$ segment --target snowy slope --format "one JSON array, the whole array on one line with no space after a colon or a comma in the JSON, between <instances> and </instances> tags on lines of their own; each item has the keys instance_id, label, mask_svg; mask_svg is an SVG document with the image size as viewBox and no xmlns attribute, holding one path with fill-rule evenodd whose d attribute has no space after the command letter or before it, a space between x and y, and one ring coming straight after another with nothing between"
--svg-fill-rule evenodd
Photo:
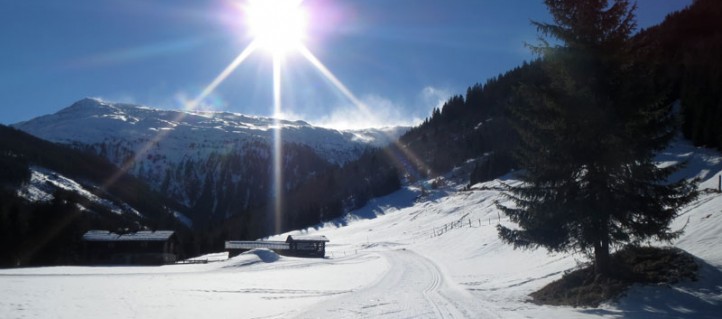
<instances>
[{"instance_id":1,"label":"snowy slope","mask_svg":"<svg viewBox=\"0 0 722 319\"><path fill-rule=\"evenodd\" d=\"M30 181L17 190L18 195L26 199L31 202L48 202L53 200L53 193L57 190L64 190L72 192L88 200L89 202L103 206L112 212L119 215L128 214L143 217L140 212L125 203L116 203L107 199L99 197L77 182L58 173L41 167L30 167L31 174ZM81 210L86 210L87 208L81 206Z\"/></svg>"},{"instance_id":2,"label":"snowy slope","mask_svg":"<svg viewBox=\"0 0 722 319\"><path fill-rule=\"evenodd\" d=\"M157 267L65 267L0 270L0 312L11 318L88 318L92 317L125 318L171 317L176 318L288 318L622 318L719 318L722 306L722 194L706 192L683 210L671 229L685 229L685 234L673 243L698 257L703 265L699 282L686 282L671 288L659 286L635 287L616 304L607 304L597 309L539 306L527 302L529 293L556 279L585 260L582 256L553 254L542 251L517 251L498 240L495 224L508 222L493 205L499 199L498 180L476 185L470 190L463 190L463 182L450 176L440 188L423 191L413 184L391 195L373 200L364 208L336 221L292 233L321 234L330 238L326 259L305 259L274 256L268 251L257 251L224 261L202 265L176 265ZM703 177L702 188L713 185L722 169L719 154L679 142L659 157L660 162L689 160L685 175ZM272 239L284 239L286 233ZM515 182L507 177L504 182Z\"/></svg>"}]
</instances>

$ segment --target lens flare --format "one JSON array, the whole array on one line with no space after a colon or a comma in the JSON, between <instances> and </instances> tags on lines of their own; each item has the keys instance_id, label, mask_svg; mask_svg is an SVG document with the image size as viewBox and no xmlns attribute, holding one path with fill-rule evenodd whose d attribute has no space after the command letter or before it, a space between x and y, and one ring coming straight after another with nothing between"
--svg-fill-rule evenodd
<instances>
[{"instance_id":1,"label":"lens flare","mask_svg":"<svg viewBox=\"0 0 722 319\"><path fill-rule=\"evenodd\" d=\"M305 10L301 5L301 0L251 0L245 7L245 11L250 34L260 47L268 51L275 56L284 54L295 49L302 43L306 36L306 32L308 21L308 16Z\"/></svg>"}]
</instances>

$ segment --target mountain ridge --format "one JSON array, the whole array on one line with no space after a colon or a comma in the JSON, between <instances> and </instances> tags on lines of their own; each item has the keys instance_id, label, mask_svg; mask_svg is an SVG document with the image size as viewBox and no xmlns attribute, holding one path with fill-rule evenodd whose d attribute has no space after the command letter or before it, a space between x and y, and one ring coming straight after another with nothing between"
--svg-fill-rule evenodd
<instances>
[{"instance_id":1,"label":"mountain ridge","mask_svg":"<svg viewBox=\"0 0 722 319\"><path fill-rule=\"evenodd\" d=\"M182 128L188 126L196 130L217 130L221 132L244 135L267 140L272 138L272 129L277 125L276 120L270 117L254 116L239 113L215 111L188 111L156 108L137 104L109 102L96 98L86 97L55 113L41 116L10 125L40 137L56 142L66 143L71 142L96 142L99 136L77 133L86 133L71 125L78 121L85 122L94 118L98 125L84 127L85 130L92 129L96 132L101 132L96 128L102 128L103 137L115 136L111 128L120 128L129 133L142 134L138 129L147 129L155 132ZM312 142L320 137L323 141L337 143L333 146L342 146L338 143L344 141L350 144L351 155L330 158L335 164L342 164L356 157L358 149L366 146L381 147L395 140L410 128L402 126L353 130L340 130L315 126L305 121L279 119L278 123L286 133L295 133L286 136L289 142L304 144L311 146L322 152L331 149ZM129 129L132 124L135 130Z\"/></svg>"},{"instance_id":2,"label":"mountain ridge","mask_svg":"<svg viewBox=\"0 0 722 319\"><path fill-rule=\"evenodd\" d=\"M177 110L165 110L132 104L108 102L93 98L85 98L57 112L13 125L13 127L49 141L66 144L104 157L133 175L143 179L155 189L182 203L195 212L195 220L220 220L262 205L273 196L270 184L273 172L272 161L276 125L280 125L282 160L281 168L285 192L293 189L310 177L334 166L341 166L356 159L369 150L389 144L405 132L406 128L396 128L353 131L342 131L315 127L303 121L290 121L225 112L189 112Z\"/></svg>"}]
</instances>

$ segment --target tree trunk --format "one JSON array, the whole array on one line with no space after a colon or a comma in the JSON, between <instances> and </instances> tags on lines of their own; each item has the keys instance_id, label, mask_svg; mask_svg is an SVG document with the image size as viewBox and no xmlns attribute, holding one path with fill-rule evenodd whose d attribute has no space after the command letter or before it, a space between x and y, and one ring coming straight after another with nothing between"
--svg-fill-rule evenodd
<instances>
[{"instance_id":1,"label":"tree trunk","mask_svg":"<svg viewBox=\"0 0 722 319\"><path fill-rule=\"evenodd\" d=\"M594 252L595 258L594 262L595 270L595 275L605 277L610 274L610 259L609 244L607 238L604 238L596 243Z\"/></svg>"}]
</instances>

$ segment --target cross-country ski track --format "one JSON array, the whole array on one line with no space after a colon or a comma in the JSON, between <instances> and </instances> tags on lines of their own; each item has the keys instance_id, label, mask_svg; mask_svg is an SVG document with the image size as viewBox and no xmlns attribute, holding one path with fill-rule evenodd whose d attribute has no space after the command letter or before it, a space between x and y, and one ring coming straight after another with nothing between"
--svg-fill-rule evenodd
<instances>
[{"instance_id":1,"label":"cross-country ski track","mask_svg":"<svg viewBox=\"0 0 722 319\"><path fill-rule=\"evenodd\" d=\"M311 310L298 316L300 318L345 318L349 317L360 318L496 318L481 306L483 304L462 287L453 283L445 278L444 274L434 262L412 250L402 249L392 250L375 252L387 261L389 265L387 272L371 285L357 291L321 303Z\"/></svg>"}]
</instances>

